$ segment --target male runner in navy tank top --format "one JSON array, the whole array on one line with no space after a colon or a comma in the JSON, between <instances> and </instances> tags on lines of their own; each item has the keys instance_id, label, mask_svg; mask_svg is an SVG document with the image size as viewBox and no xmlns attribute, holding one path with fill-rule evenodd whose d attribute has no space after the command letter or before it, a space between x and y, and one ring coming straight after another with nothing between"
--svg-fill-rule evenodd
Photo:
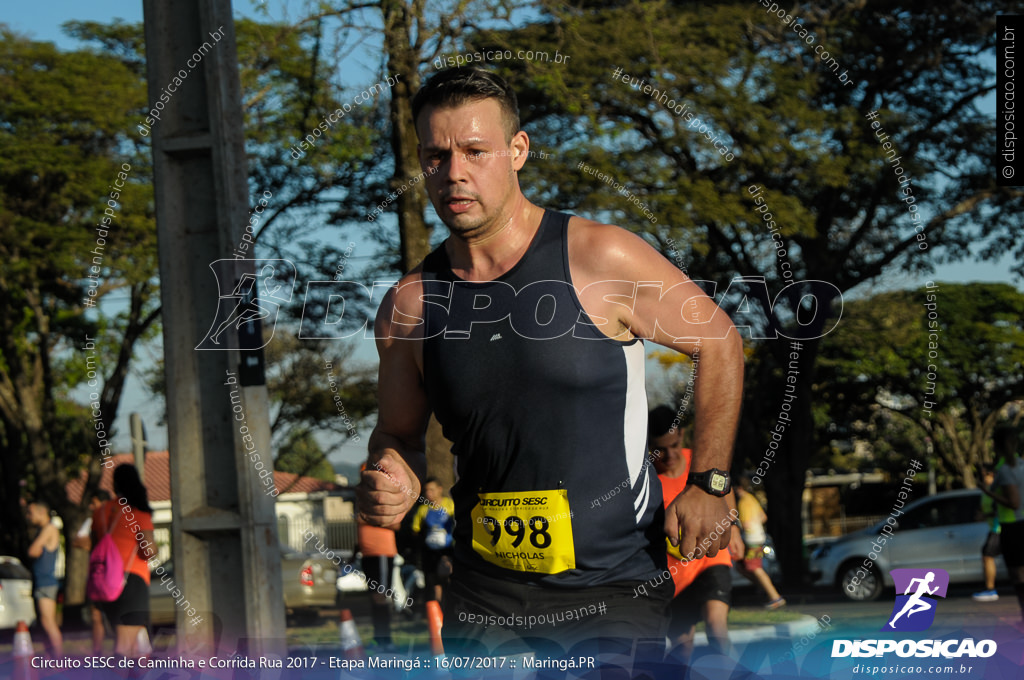
<instances>
[{"instance_id":1,"label":"male runner in navy tank top","mask_svg":"<svg viewBox=\"0 0 1024 680\"><path fill-rule=\"evenodd\" d=\"M379 418L369 444L370 462L359 486L359 511L367 522L387 526L398 523L418 498L425 465L424 438L429 414L434 411L454 449L458 479L452 490L455 507L455 562L443 631L446 643L474 638L488 651L510 639L553 638L563 643L602 636L663 639L672 581L637 598L635 586L658 578L665 571L664 531L683 553L700 554L700 544L727 515L728 475L742 387L742 343L728 316L687 277L639 237L620 228L540 208L523 197L517 175L528 157L529 139L520 129L515 95L504 81L483 69L464 67L438 72L415 96L413 107L427 192L450 237L387 293L374 324L379 354ZM693 471L702 474L664 512L658 480L647 459L643 338L700 358L694 389L695 437ZM727 532L705 550L712 555L729 545Z\"/></svg>"}]
</instances>

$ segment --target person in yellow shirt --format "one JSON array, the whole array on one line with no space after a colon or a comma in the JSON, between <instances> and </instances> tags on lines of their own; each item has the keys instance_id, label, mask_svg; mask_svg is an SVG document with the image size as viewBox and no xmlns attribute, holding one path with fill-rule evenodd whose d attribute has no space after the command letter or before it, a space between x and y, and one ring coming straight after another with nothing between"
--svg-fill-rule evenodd
<instances>
[{"instance_id":1,"label":"person in yellow shirt","mask_svg":"<svg viewBox=\"0 0 1024 680\"><path fill-rule=\"evenodd\" d=\"M739 484L735 489L737 505L746 551L743 560L739 561L736 566L738 571L749 580L763 590L768 598L767 609L772 610L782 607L787 603L779 594L770 577L763 568L762 562L763 550L767 537L764 526L767 517L756 497L750 491L750 480L742 477Z\"/></svg>"},{"instance_id":2,"label":"person in yellow shirt","mask_svg":"<svg viewBox=\"0 0 1024 680\"><path fill-rule=\"evenodd\" d=\"M452 499L444 494L443 488L436 478L431 477L425 481L424 492L427 502L418 506L414 516L412 528L414 533L420 537L422 565L427 585L427 595L441 603L445 584L452 571L454 516L454 504Z\"/></svg>"}]
</instances>

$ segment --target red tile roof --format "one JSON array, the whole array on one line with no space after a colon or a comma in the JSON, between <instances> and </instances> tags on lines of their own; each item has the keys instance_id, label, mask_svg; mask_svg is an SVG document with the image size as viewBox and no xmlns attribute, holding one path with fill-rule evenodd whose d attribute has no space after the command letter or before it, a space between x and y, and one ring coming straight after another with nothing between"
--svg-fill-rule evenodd
<instances>
[{"instance_id":1,"label":"red tile roof","mask_svg":"<svg viewBox=\"0 0 1024 680\"><path fill-rule=\"evenodd\" d=\"M170 500L171 496L169 461L169 451L155 451L146 453L144 475L144 481L150 502ZM275 484L280 493L314 492L335 490L343 488L336 484L305 476L300 476L290 473L274 471ZM119 454L112 457L113 465L103 469L99 487L113 494L112 471L117 465L135 462L132 454ZM83 470L80 477L69 481L66 486L67 497L74 503L79 503L84 489L87 473Z\"/></svg>"}]
</instances>

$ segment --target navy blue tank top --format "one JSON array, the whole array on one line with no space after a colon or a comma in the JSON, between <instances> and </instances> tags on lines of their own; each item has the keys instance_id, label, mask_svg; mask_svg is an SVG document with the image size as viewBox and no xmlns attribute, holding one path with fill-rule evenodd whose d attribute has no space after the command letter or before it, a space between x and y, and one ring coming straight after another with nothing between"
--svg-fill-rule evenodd
<instances>
[{"instance_id":1,"label":"navy blue tank top","mask_svg":"<svg viewBox=\"0 0 1024 680\"><path fill-rule=\"evenodd\" d=\"M443 245L431 253L423 263L425 338L423 348L425 392L446 437L452 441L458 479L452 490L455 507L455 557L459 569L474 569L496 577L548 586L576 588L607 583L648 580L666 568L661 486L646 457L646 404L643 342L612 340L599 331L583 309L570 279L567 232L569 215L547 210L528 250L514 267L493 282L467 282L454 275Z\"/></svg>"},{"instance_id":2,"label":"navy blue tank top","mask_svg":"<svg viewBox=\"0 0 1024 680\"><path fill-rule=\"evenodd\" d=\"M33 583L33 587L37 589L42 587L55 586L59 585L56 575L56 561L58 548L51 550L44 549L40 557L36 558L32 565Z\"/></svg>"}]
</instances>

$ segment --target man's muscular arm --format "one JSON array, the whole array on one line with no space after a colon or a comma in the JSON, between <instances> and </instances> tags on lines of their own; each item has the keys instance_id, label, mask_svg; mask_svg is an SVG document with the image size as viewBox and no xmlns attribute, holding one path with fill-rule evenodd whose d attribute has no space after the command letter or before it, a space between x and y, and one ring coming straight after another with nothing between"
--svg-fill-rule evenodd
<instances>
[{"instance_id":1,"label":"man's muscular arm","mask_svg":"<svg viewBox=\"0 0 1024 680\"><path fill-rule=\"evenodd\" d=\"M635 288L614 299L584 301L584 305L604 311L604 318L617 316L623 330L618 339L627 339L630 335L653 341L691 356L694 360L695 379L692 404L695 414L695 433L691 471L703 472L713 468L729 471L741 400L743 373L742 340L728 316L698 286L639 237L613 225L582 225L586 238L574 242L584 244L580 259L570 256L572 262L581 262L586 284L601 280L635 282ZM727 520L729 509L726 499L710 495L701 489L690 485L671 503L666 514L665 531L682 554L702 555L701 542L719 532L721 538L708 546L705 554L712 555L729 546L731 531L716 532L715 525ZM631 298L631 305L621 304L623 296Z\"/></svg>"},{"instance_id":2,"label":"man's muscular arm","mask_svg":"<svg viewBox=\"0 0 1024 680\"><path fill-rule=\"evenodd\" d=\"M368 442L369 454L368 463L357 488L357 502L361 518L371 525L388 526L398 524L420 496L422 479L425 474L425 433L430 411L423 386L420 360L422 327L415 323L419 285L408 285L392 290L385 296L375 322L375 332L379 357L378 392L378 422Z\"/></svg>"},{"instance_id":3,"label":"man's muscular arm","mask_svg":"<svg viewBox=\"0 0 1024 680\"><path fill-rule=\"evenodd\" d=\"M698 343L699 352L695 349L695 376L693 397L695 433L691 471L701 472L714 468L729 472L742 394L743 359L741 338L726 314L719 310L712 321L707 336ZM686 555L692 548L699 557L702 540L715 532L715 525L728 516L729 508L724 498L718 498L693 485L688 485L671 505L666 514L665 529L671 540L678 536L681 551ZM720 549L728 549L730 534L723 532L718 543L712 543L705 552L712 557ZM710 298L705 298L707 304L714 305Z\"/></svg>"}]
</instances>

